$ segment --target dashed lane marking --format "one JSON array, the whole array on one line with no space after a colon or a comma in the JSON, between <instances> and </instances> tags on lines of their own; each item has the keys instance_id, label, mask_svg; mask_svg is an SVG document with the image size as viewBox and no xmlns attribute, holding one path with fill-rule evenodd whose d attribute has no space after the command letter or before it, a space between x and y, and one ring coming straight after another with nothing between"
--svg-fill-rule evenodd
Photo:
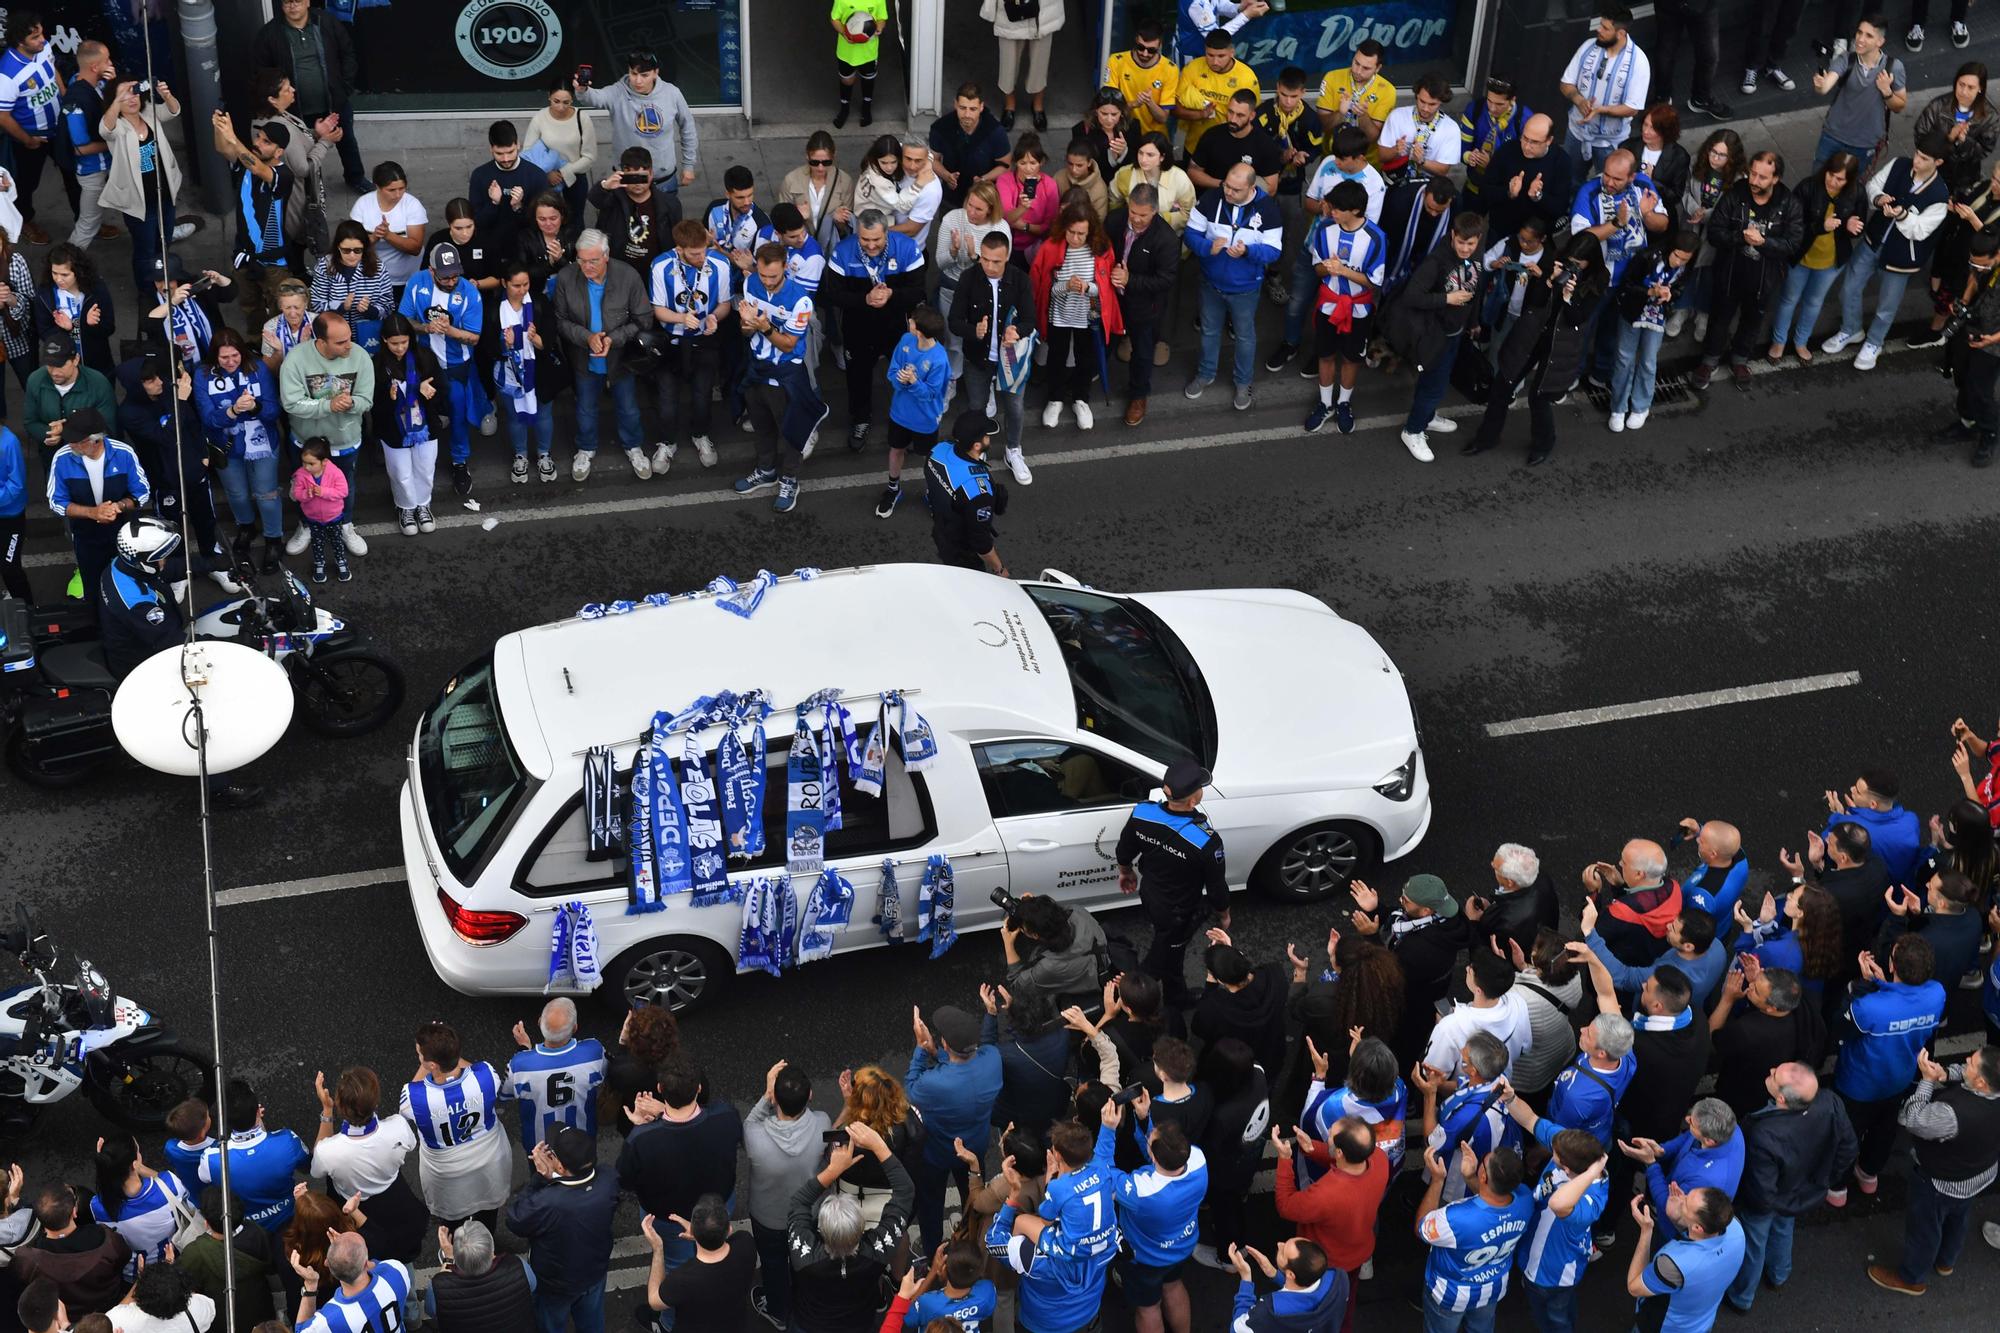
<instances>
[{"instance_id":1,"label":"dashed lane marking","mask_svg":"<svg viewBox=\"0 0 2000 1333\"><path fill-rule=\"evenodd\" d=\"M1859 671L1840 672L1652 699L1535 716L1486 724L1487 735L1497 738L1573 728L1742 703L1760 701L1856 685L1861 681Z\"/></svg>"}]
</instances>

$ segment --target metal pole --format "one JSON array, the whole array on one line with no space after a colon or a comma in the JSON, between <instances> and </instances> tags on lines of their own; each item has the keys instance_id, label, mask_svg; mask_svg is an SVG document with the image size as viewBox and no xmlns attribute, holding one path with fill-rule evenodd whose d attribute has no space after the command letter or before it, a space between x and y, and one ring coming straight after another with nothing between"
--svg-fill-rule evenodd
<instances>
[{"instance_id":1,"label":"metal pole","mask_svg":"<svg viewBox=\"0 0 2000 1333\"><path fill-rule=\"evenodd\" d=\"M223 1062L220 987L220 955L208 777L205 717L198 692L190 691L193 701L193 717L196 730L200 789L200 821L204 867L204 893L211 986L211 1032L214 1054L214 1102L219 1138L220 1187L223 1193L223 1239L225 1294L223 1315L226 1333L238 1333L234 1297L237 1281L233 1242L234 1228L229 1158L230 1133L226 1099L227 1086Z\"/></svg>"},{"instance_id":2,"label":"metal pole","mask_svg":"<svg viewBox=\"0 0 2000 1333\"><path fill-rule=\"evenodd\" d=\"M1100 83L1106 76L1113 45L1113 28L1118 0L1103 0L1098 71Z\"/></svg>"},{"instance_id":3,"label":"metal pole","mask_svg":"<svg viewBox=\"0 0 2000 1333\"><path fill-rule=\"evenodd\" d=\"M213 136L208 131L213 113L222 107L216 16L212 0L178 0L178 16L189 86L182 91L192 117L183 121L188 127L188 150L198 160L201 197L206 211L228 215L230 167L213 148ZM148 23L148 78L152 77L150 36ZM149 7L141 5L142 17Z\"/></svg>"},{"instance_id":4,"label":"metal pole","mask_svg":"<svg viewBox=\"0 0 2000 1333\"><path fill-rule=\"evenodd\" d=\"M1490 71L1496 46L1501 10L1500 0L1479 0L1479 21L1468 93L1473 96L1480 95Z\"/></svg>"}]
</instances>

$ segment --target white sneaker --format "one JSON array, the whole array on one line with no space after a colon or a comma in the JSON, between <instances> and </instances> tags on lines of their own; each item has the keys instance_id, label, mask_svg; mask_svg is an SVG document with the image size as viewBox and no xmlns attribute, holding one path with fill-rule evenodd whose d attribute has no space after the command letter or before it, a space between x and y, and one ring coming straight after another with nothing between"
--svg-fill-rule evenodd
<instances>
[{"instance_id":1,"label":"white sneaker","mask_svg":"<svg viewBox=\"0 0 2000 1333\"><path fill-rule=\"evenodd\" d=\"M1085 431L1092 429L1094 424L1094 418L1090 407L1085 401L1077 400L1072 405L1076 416L1078 429Z\"/></svg>"},{"instance_id":2,"label":"white sneaker","mask_svg":"<svg viewBox=\"0 0 2000 1333\"><path fill-rule=\"evenodd\" d=\"M717 465L718 458L716 450L711 440L706 436L696 435L693 440L693 445L697 452L701 465L705 468L711 468Z\"/></svg>"},{"instance_id":3,"label":"white sneaker","mask_svg":"<svg viewBox=\"0 0 2000 1333\"><path fill-rule=\"evenodd\" d=\"M1042 423L1045 428L1053 428L1059 424L1062 411L1061 401L1052 399L1046 406L1042 416Z\"/></svg>"},{"instance_id":4,"label":"white sneaker","mask_svg":"<svg viewBox=\"0 0 2000 1333\"><path fill-rule=\"evenodd\" d=\"M677 448L674 444L663 442L656 445L652 451L650 463L652 472L657 475L664 475L668 473L675 455Z\"/></svg>"},{"instance_id":5,"label":"white sneaker","mask_svg":"<svg viewBox=\"0 0 2000 1333\"><path fill-rule=\"evenodd\" d=\"M1650 409L1645 411L1629 413L1625 420L1625 429L1635 431L1641 429L1648 418Z\"/></svg>"},{"instance_id":6,"label":"white sneaker","mask_svg":"<svg viewBox=\"0 0 2000 1333\"><path fill-rule=\"evenodd\" d=\"M237 595L243 592L243 588L232 579L227 571L217 571L210 572L210 577L226 594ZM1978 977L1983 986L1983 971Z\"/></svg>"},{"instance_id":7,"label":"white sneaker","mask_svg":"<svg viewBox=\"0 0 2000 1333\"><path fill-rule=\"evenodd\" d=\"M1426 432L1449 433L1455 432L1458 428L1458 424L1455 420L1443 417L1435 414L1426 427Z\"/></svg>"},{"instance_id":8,"label":"white sneaker","mask_svg":"<svg viewBox=\"0 0 2000 1333\"><path fill-rule=\"evenodd\" d=\"M1982 1238L1988 1246L2000 1250L2000 1223L1988 1222L1982 1224L1981 1231Z\"/></svg>"},{"instance_id":9,"label":"white sneaker","mask_svg":"<svg viewBox=\"0 0 2000 1333\"><path fill-rule=\"evenodd\" d=\"M1687 321L1688 315L1685 310L1675 310L1669 315L1665 329L1665 338L1672 339L1679 336Z\"/></svg>"},{"instance_id":10,"label":"white sneaker","mask_svg":"<svg viewBox=\"0 0 2000 1333\"><path fill-rule=\"evenodd\" d=\"M499 420L496 412L490 411L484 417L480 424L480 433L487 438L496 434L499 426Z\"/></svg>"},{"instance_id":11,"label":"white sneaker","mask_svg":"<svg viewBox=\"0 0 2000 1333\"><path fill-rule=\"evenodd\" d=\"M590 452L578 451L574 456L571 471L573 481L582 482L588 478L592 468L593 456Z\"/></svg>"},{"instance_id":12,"label":"white sneaker","mask_svg":"<svg viewBox=\"0 0 2000 1333\"><path fill-rule=\"evenodd\" d=\"M311 542L311 532L302 522L294 531L286 541L285 549L288 554L297 555L304 553Z\"/></svg>"},{"instance_id":13,"label":"white sneaker","mask_svg":"<svg viewBox=\"0 0 2000 1333\"><path fill-rule=\"evenodd\" d=\"M340 524L340 533L347 551L353 556L365 556L368 552L368 545L359 533L352 521Z\"/></svg>"},{"instance_id":14,"label":"white sneaker","mask_svg":"<svg viewBox=\"0 0 2000 1333\"><path fill-rule=\"evenodd\" d=\"M1428 463L1434 461L1434 456L1424 433L1401 432L1400 439L1413 458L1420 462Z\"/></svg>"},{"instance_id":15,"label":"white sneaker","mask_svg":"<svg viewBox=\"0 0 2000 1333\"><path fill-rule=\"evenodd\" d=\"M1861 371L1867 371L1873 369L1876 364L1880 351L1879 347L1871 343L1864 343L1858 352L1853 364L1854 369Z\"/></svg>"},{"instance_id":16,"label":"white sneaker","mask_svg":"<svg viewBox=\"0 0 2000 1333\"><path fill-rule=\"evenodd\" d=\"M637 447L631 447L624 451L636 477L641 480L649 479L652 474L652 470L643 450Z\"/></svg>"},{"instance_id":17,"label":"white sneaker","mask_svg":"<svg viewBox=\"0 0 2000 1333\"><path fill-rule=\"evenodd\" d=\"M1609 430L1614 433L1622 433L1627 427L1627 414L1619 412L1612 412L1608 419Z\"/></svg>"},{"instance_id":18,"label":"white sneaker","mask_svg":"<svg viewBox=\"0 0 2000 1333\"><path fill-rule=\"evenodd\" d=\"M1709 326L1709 316L1705 311L1694 314L1692 325L1692 336L1698 342L1704 340Z\"/></svg>"},{"instance_id":19,"label":"white sneaker","mask_svg":"<svg viewBox=\"0 0 2000 1333\"><path fill-rule=\"evenodd\" d=\"M1018 484L1025 486L1033 483L1033 474L1021 450L1017 449L1005 450L1005 460Z\"/></svg>"},{"instance_id":20,"label":"white sneaker","mask_svg":"<svg viewBox=\"0 0 2000 1333\"><path fill-rule=\"evenodd\" d=\"M1838 353L1846 347L1855 335L1851 335L1844 331L1837 331L1822 342L1820 346L1821 352L1829 354Z\"/></svg>"},{"instance_id":21,"label":"white sneaker","mask_svg":"<svg viewBox=\"0 0 2000 1333\"><path fill-rule=\"evenodd\" d=\"M186 240L201 230L201 223L197 221L184 221L177 224L171 236L171 242L176 243Z\"/></svg>"}]
</instances>

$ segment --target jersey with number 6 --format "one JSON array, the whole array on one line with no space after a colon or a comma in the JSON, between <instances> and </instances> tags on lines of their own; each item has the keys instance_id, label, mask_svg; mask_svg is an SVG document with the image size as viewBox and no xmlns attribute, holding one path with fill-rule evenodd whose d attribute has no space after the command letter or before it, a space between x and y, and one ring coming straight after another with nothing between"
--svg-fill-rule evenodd
<instances>
[{"instance_id":1,"label":"jersey with number 6","mask_svg":"<svg viewBox=\"0 0 2000 1333\"><path fill-rule=\"evenodd\" d=\"M573 1039L566 1045L553 1049L541 1044L517 1054L508 1067L508 1082L519 1112L522 1146L529 1153L561 1126L569 1125L595 1137L597 1130L597 1090L605 1077L606 1057L601 1043L595 1039Z\"/></svg>"}]
</instances>

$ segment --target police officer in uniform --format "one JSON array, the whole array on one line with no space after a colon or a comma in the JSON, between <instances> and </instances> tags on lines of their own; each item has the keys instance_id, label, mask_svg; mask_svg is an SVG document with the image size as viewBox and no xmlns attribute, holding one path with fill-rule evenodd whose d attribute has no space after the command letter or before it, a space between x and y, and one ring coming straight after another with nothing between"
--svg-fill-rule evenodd
<instances>
[{"instance_id":1,"label":"police officer in uniform","mask_svg":"<svg viewBox=\"0 0 2000 1333\"><path fill-rule=\"evenodd\" d=\"M1223 842L1197 808L1211 773L1193 761L1180 761L1168 766L1163 783L1165 799L1137 805L1120 835L1115 852L1121 893L1138 893L1155 930L1142 967L1161 981L1166 1002L1184 1008L1189 999L1185 978L1186 949L1211 911L1226 930L1230 919Z\"/></svg>"},{"instance_id":2,"label":"police officer in uniform","mask_svg":"<svg viewBox=\"0 0 2000 1333\"><path fill-rule=\"evenodd\" d=\"M112 676L121 682L148 657L185 641L185 621L173 591L171 562L183 542L175 526L152 516L135 516L118 525L115 558L103 571L100 590L100 627L106 664ZM216 808L238 808L256 800L258 788L231 784L223 774L209 773L209 803ZM207 563L197 556L197 569Z\"/></svg>"},{"instance_id":3,"label":"police officer in uniform","mask_svg":"<svg viewBox=\"0 0 2000 1333\"><path fill-rule=\"evenodd\" d=\"M926 464L926 502L931 512L934 539L941 562L972 569L983 569L1002 577L1010 576L996 546L993 518L1005 512L1008 496L1005 487L993 479L985 458L994 424L983 411L969 410L955 418L951 439L934 447Z\"/></svg>"}]
</instances>

